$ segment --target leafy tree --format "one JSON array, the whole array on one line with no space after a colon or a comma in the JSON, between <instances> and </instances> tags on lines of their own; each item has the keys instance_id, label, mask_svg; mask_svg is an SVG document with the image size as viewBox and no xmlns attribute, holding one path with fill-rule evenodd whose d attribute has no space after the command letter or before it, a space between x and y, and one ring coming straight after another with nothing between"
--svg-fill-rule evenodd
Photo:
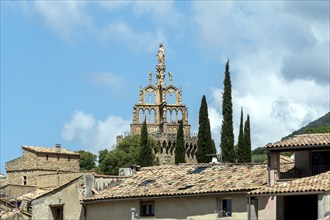
<instances>
[{"instance_id":1,"label":"leafy tree","mask_svg":"<svg viewBox=\"0 0 330 220\"><path fill-rule=\"evenodd\" d=\"M244 153L244 147L243 130L243 110L241 107L241 109L240 126L238 140L236 155L237 161L239 163L245 162Z\"/></svg>"},{"instance_id":2,"label":"leafy tree","mask_svg":"<svg viewBox=\"0 0 330 220\"><path fill-rule=\"evenodd\" d=\"M140 135L136 135L134 136L128 136L123 139L120 143L116 145L115 149L108 151L107 149L99 151L99 165L97 169L98 172L105 174L113 175L117 175L119 171L119 168L126 167L130 167L138 163L137 161L140 149Z\"/></svg>"},{"instance_id":3,"label":"leafy tree","mask_svg":"<svg viewBox=\"0 0 330 220\"><path fill-rule=\"evenodd\" d=\"M97 156L87 151L81 150L76 152L80 154L80 169L83 170L90 170L95 168L96 167L96 163Z\"/></svg>"},{"instance_id":4,"label":"leafy tree","mask_svg":"<svg viewBox=\"0 0 330 220\"><path fill-rule=\"evenodd\" d=\"M222 113L223 116L221 134L221 152L222 162L235 162L234 144L233 123L232 99L231 90L231 82L229 68L229 59L226 64L225 76L224 81L224 90L223 94Z\"/></svg>"},{"instance_id":5,"label":"leafy tree","mask_svg":"<svg viewBox=\"0 0 330 220\"><path fill-rule=\"evenodd\" d=\"M244 148L243 155L244 157L243 162L251 162L251 146L250 129L250 122L249 115L247 115L247 120L245 121L244 130Z\"/></svg>"},{"instance_id":6,"label":"leafy tree","mask_svg":"<svg viewBox=\"0 0 330 220\"><path fill-rule=\"evenodd\" d=\"M138 160L138 164L143 167L149 166L153 166L154 164L154 156L150 143L148 139L148 133L147 129L146 120L144 120L141 130L141 131L140 150Z\"/></svg>"},{"instance_id":7,"label":"leafy tree","mask_svg":"<svg viewBox=\"0 0 330 220\"><path fill-rule=\"evenodd\" d=\"M177 131L177 137L175 153L175 164L181 163L185 163L185 149L184 144L185 146L184 139L183 122L181 119L179 122L179 127Z\"/></svg>"},{"instance_id":8,"label":"leafy tree","mask_svg":"<svg viewBox=\"0 0 330 220\"><path fill-rule=\"evenodd\" d=\"M199 112L199 120L198 141L198 148L196 156L198 163L206 163L210 162L210 158L209 154L216 154L216 150L214 145L214 141L212 140L210 127L210 123L208 115L208 108L205 95L203 95Z\"/></svg>"}]
</instances>

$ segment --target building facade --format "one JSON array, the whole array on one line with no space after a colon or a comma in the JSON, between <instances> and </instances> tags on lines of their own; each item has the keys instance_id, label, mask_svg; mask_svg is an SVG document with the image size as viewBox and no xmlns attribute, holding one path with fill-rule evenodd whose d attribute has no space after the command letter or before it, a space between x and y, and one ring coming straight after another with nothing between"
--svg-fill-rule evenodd
<instances>
[{"instance_id":1,"label":"building facade","mask_svg":"<svg viewBox=\"0 0 330 220\"><path fill-rule=\"evenodd\" d=\"M140 86L139 101L133 108L133 122L130 126L130 134L135 135L140 134L142 126L144 120L146 120L148 132L153 139L157 140L160 146L160 152L156 156L158 159L160 164L174 164L174 153L176 145L176 136L179 125L179 121L182 119L185 138L186 158L186 162L196 162L195 155L197 148L197 137L191 136L191 128L188 122L188 109L182 102L182 90L177 87L173 84L173 80L172 71L166 74L165 55L164 49L162 44L160 44L157 56L158 58L158 63L156 66L156 73L150 72L148 85L143 88ZM165 80L167 74L169 78L167 82ZM155 75L156 80L152 80Z\"/></svg>"},{"instance_id":2,"label":"building facade","mask_svg":"<svg viewBox=\"0 0 330 220\"><path fill-rule=\"evenodd\" d=\"M22 146L23 155L16 159L6 162L7 184L12 185L35 186L43 187L38 185L38 180L40 176L48 174L70 173L75 172L79 172L80 169L79 164L80 156L79 154L69 150L61 148L61 145L56 145L55 148L30 146Z\"/></svg>"},{"instance_id":3,"label":"building facade","mask_svg":"<svg viewBox=\"0 0 330 220\"><path fill-rule=\"evenodd\" d=\"M268 144L266 148L268 152L268 184L260 189L250 192L250 197L258 202L258 219L275 219L279 220L300 219L317 219L330 220L330 133L322 134L309 134L297 135L288 139L277 142L273 144ZM294 152L294 165L290 170L283 167L279 155L284 152Z\"/></svg>"}]
</instances>

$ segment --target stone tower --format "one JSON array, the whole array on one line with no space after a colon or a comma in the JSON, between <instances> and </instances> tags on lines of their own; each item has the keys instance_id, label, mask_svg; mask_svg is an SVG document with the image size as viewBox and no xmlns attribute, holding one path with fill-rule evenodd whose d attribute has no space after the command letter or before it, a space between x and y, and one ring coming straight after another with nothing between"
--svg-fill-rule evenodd
<instances>
[{"instance_id":1,"label":"stone tower","mask_svg":"<svg viewBox=\"0 0 330 220\"><path fill-rule=\"evenodd\" d=\"M186 159L187 162L196 162L195 155L197 148L197 138L190 135L190 126L188 123L188 109L182 102L182 90L173 85L172 73L168 72L167 74L169 78L168 85L165 83L166 74L165 55L163 46L161 43L157 55L158 59L158 63L156 66L156 73L150 72L148 85L144 88L140 87L139 101L133 108L133 122L131 125L131 135L140 134L144 119L146 119L149 136L158 141L161 147L160 151L156 155L160 164L174 164L174 152L176 144L176 136L179 125L179 120L183 120L183 124L185 137ZM156 81L153 85L153 76L156 75Z\"/></svg>"}]
</instances>

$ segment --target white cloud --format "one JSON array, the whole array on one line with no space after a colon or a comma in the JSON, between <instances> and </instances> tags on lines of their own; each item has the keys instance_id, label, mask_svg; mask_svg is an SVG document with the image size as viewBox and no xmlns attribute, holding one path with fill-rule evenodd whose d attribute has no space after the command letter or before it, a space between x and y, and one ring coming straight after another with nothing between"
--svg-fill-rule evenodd
<instances>
[{"instance_id":1,"label":"white cloud","mask_svg":"<svg viewBox=\"0 0 330 220\"><path fill-rule=\"evenodd\" d=\"M160 42L166 41L166 38L162 30L163 29L157 29L150 31L139 31L135 30L129 25L123 21L117 21L115 22L109 23L107 27L100 31L103 40L113 39L119 42L124 44L128 47L140 51L145 51L149 52L154 51L156 45Z\"/></svg>"},{"instance_id":2,"label":"white cloud","mask_svg":"<svg viewBox=\"0 0 330 220\"><path fill-rule=\"evenodd\" d=\"M83 1L34 1L34 7L35 11L39 13L42 17L47 26L55 32L62 38L65 40L70 41L72 40L72 38L80 34L87 27L91 25L92 19L85 11L86 5L87 3Z\"/></svg>"},{"instance_id":3,"label":"white cloud","mask_svg":"<svg viewBox=\"0 0 330 220\"><path fill-rule=\"evenodd\" d=\"M98 151L106 148L109 149L115 144L116 140L116 136L121 134L123 132L129 131L129 127L130 121L114 115L109 115L104 121L95 119L92 114L86 114L81 111L75 111L72 117L69 121L65 123L62 129L62 138L66 141L72 141L76 142L80 144L82 148L92 151L93 153L97 153Z\"/></svg>"},{"instance_id":4,"label":"white cloud","mask_svg":"<svg viewBox=\"0 0 330 220\"><path fill-rule=\"evenodd\" d=\"M103 72L105 73L95 74L90 74L86 75L87 79L94 83L107 86L112 95L114 95L118 97L122 97L128 95L122 92L122 91L126 90L128 85L128 83L125 78L122 77L108 72Z\"/></svg>"},{"instance_id":5,"label":"white cloud","mask_svg":"<svg viewBox=\"0 0 330 220\"><path fill-rule=\"evenodd\" d=\"M224 61L229 56L231 67L235 138L237 138L241 105L244 109L244 113L250 115L252 135L252 143L255 148L277 140L329 111L329 27L329 3L316 6L317 2L301 2L297 3L281 2L237 2L213 2L209 4L203 4L199 2L193 2L194 19L200 48L209 58ZM217 124L213 126L212 130L217 136L220 118L222 98L222 87L213 89L210 108L210 113ZM313 6L311 11L308 10L311 5Z\"/></svg>"}]
</instances>

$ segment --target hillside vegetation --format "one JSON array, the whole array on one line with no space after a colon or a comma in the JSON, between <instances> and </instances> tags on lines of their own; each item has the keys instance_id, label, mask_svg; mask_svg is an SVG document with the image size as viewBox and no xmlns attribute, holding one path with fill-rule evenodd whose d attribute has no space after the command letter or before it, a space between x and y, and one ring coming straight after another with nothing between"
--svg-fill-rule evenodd
<instances>
[{"instance_id":1,"label":"hillside vegetation","mask_svg":"<svg viewBox=\"0 0 330 220\"><path fill-rule=\"evenodd\" d=\"M301 134L320 133L330 133L330 112L328 112L328 113L321 117L311 122L307 125L293 132L287 136L283 137L282 140L289 138L295 135ZM252 151L252 162L264 162L267 158L267 152L265 148L263 147L258 147Z\"/></svg>"}]
</instances>

